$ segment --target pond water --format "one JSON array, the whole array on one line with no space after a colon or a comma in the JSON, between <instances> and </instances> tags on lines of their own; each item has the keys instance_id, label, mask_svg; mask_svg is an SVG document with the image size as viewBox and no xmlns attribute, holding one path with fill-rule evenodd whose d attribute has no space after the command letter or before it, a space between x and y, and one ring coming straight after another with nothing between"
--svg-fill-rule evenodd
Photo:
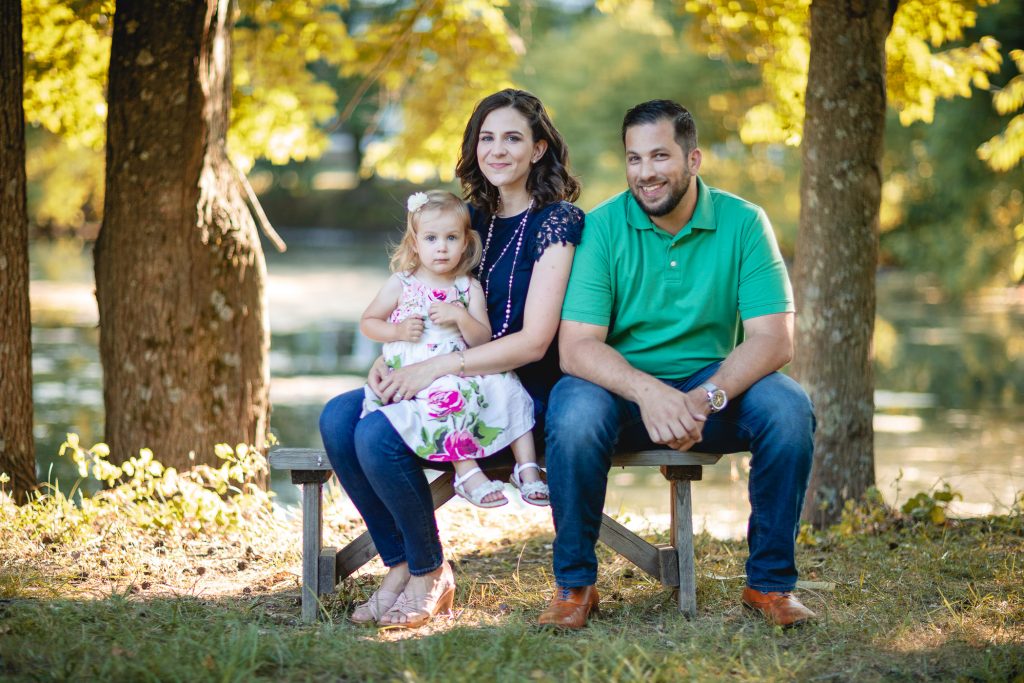
<instances>
[{"instance_id":1,"label":"pond water","mask_svg":"<svg viewBox=\"0 0 1024 683\"><path fill-rule=\"evenodd\" d=\"M964 302L947 301L927 279L881 272L876 340L876 474L879 488L889 502L901 502L918 491L930 491L945 482L964 497L952 507L955 514L970 515L1006 511L1024 487L1024 291L991 290ZM356 320L387 276L383 241L335 230L284 230L290 248L286 254L268 253L269 295L272 336L271 367L272 430L283 446L321 447L316 420L324 402L337 393L360 385L378 347L358 334ZM102 392L90 254L63 246L33 245L32 252L33 361L37 456L40 477L69 486L77 479L73 466L55 455L67 432L77 432L87 445L103 439ZM705 480L694 486L694 522L717 536L743 536L749 507L746 497L747 458L735 456L705 470ZM667 487L655 468L613 471L606 509L661 528L667 526L669 503ZM275 476L271 484L285 506L297 501L297 490L286 478Z\"/></svg>"}]
</instances>

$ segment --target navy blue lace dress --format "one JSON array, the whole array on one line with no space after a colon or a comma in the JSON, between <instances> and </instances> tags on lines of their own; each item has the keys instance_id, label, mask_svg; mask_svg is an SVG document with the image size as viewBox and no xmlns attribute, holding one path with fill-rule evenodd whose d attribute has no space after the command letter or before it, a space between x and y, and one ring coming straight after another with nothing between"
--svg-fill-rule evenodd
<instances>
[{"instance_id":1,"label":"navy blue lace dress","mask_svg":"<svg viewBox=\"0 0 1024 683\"><path fill-rule=\"evenodd\" d=\"M505 321L507 304L511 300L506 335L520 331L523 327L525 304L534 266L551 244L579 244L584 224L584 212L569 202L558 202L530 212L519 254L515 258L517 234L523 215L495 218L490 244L482 258L482 268L475 273L487 291L487 308L493 335L500 332ZM546 408L549 392L561 376L556 338L542 359L520 368L515 371L535 403L535 415L542 416ZM470 207L472 226L480 235L482 242L486 244L491 218L489 213ZM510 274L512 274L510 298Z\"/></svg>"}]
</instances>

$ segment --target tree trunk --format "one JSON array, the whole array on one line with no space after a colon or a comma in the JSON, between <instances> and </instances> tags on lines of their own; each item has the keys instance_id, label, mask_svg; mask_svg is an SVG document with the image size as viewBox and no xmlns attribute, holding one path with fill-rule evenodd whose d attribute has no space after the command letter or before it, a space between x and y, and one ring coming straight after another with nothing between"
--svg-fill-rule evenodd
<instances>
[{"instance_id":1,"label":"tree trunk","mask_svg":"<svg viewBox=\"0 0 1024 683\"><path fill-rule=\"evenodd\" d=\"M140 447L152 447L157 458L178 468L216 460L211 447L218 442L254 444L262 449L268 424L269 342L264 286L265 262L258 236L224 147L230 110L232 0L159 0L118 3L114 23L109 78L106 194L103 221L95 251L107 440L115 460L125 459Z\"/></svg>"},{"instance_id":2,"label":"tree trunk","mask_svg":"<svg viewBox=\"0 0 1024 683\"><path fill-rule=\"evenodd\" d=\"M817 420L814 467L802 517L820 527L839 521L844 501L859 498L874 484L872 339L875 313L875 277L878 247L878 222L882 180L881 163L886 105L884 46L895 7L882 0L814 0L811 5L810 63L805 101L805 119L802 149L801 210L794 279L798 313L794 372L814 401Z\"/></svg>"},{"instance_id":3,"label":"tree trunk","mask_svg":"<svg viewBox=\"0 0 1024 683\"><path fill-rule=\"evenodd\" d=\"M2 2L0 6L0 106L0 473L5 473L12 479L8 487L19 502L24 502L36 483L36 473L33 434L33 418L28 253L28 223L26 202L25 137L23 102L23 52L21 6L19 2Z\"/></svg>"}]
</instances>

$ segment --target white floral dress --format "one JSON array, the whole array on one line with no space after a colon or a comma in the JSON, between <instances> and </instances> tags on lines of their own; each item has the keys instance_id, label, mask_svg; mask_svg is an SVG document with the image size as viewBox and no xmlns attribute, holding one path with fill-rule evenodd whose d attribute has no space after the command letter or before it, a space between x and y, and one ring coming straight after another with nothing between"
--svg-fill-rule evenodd
<instances>
[{"instance_id":1,"label":"white floral dress","mask_svg":"<svg viewBox=\"0 0 1024 683\"><path fill-rule=\"evenodd\" d=\"M367 384L361 417L377 410L382 411L406 443L418 456L431 461L454 461L483 458L492 455L532 429L534 424L532 400L513 372L489 375L461 377L450 375L439 378L413 398L384 406ZM396 341L384 344L383 353L387 366L397 368L435 356L466 349L467 345L455 325L440 326L432 323L427 312L434 301L469 305L470 277L458 277L452 287L437 289L430 286L408 273L398 273L403 286L400 302L388 320L392 323L400 323L413 315L424 319L424 332L419 342Z\"/></svg>"}]
</instances>

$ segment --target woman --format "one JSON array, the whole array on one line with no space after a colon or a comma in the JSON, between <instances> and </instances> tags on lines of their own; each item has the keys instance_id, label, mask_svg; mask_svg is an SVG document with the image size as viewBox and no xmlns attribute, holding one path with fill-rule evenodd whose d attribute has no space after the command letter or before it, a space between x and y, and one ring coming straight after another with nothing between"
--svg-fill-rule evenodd
<instances>
[{"instance_id":1,"label":"woman","mask_svg":"<svg viewBox=\"0 0 1024 683\"><path fill-rule=\"evenodd\" d=\"M473 228L481 233L485 251L477 274L485 290L493 340L459 354L442 355L385 374L379 360L370 371L369 384L385 404L410 398L441 376L458 374L483 375L515 370L534 401L535 415L543 416L549 391L560 376L555 338L574 251L583 227L583 213L570 203L578 197L579 185L568 170L568 149L538 99L526 91L507 89L481 100L467 124L456 171L470 206ZM379 410L359 420L364 390L359 389L331 399L320 417L320 429L325 448L340 482L363 517L384 563L389 569L378 590L350 616L354 622L413 628L420 626L451 604L455 584L441 547L428 483L418 460Z\"/></svg>"}]
</instances>

